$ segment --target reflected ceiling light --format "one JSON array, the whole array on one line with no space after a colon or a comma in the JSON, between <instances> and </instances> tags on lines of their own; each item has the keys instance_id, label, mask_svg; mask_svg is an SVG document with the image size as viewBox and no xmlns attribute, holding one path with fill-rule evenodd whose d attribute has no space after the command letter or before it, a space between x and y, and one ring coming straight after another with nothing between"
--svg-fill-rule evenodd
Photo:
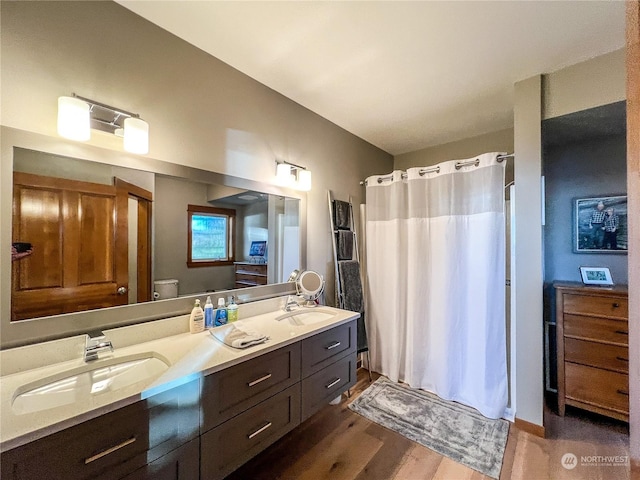
<instances>
[{"instance_id":1,"label":"reflected ceiling light","mask_svg":"<svg viewBox=\"0 0 640 480\"><path fill-rule=\"evenodd\" d=\"M64 96L58 98L58 132L63 137L79 141L86 141L90 139L90 129L98 130L124 138L123 145L125 150L138 154L147 154L149 149L149 124L141 119L139 115L73 94L71 97Z\"/></svg>"},{"instance_id":2,"label":"reflected ceiling light","mask_svg":"<svg viewBox=\"0 0 640 480\"><path fill-rule=\"evenodd\" d=\"M309 191L311 188L311 172L304 167L281 160L276 160L276 183L279 185L305 191Z\"/></svg>"}]
</instances>

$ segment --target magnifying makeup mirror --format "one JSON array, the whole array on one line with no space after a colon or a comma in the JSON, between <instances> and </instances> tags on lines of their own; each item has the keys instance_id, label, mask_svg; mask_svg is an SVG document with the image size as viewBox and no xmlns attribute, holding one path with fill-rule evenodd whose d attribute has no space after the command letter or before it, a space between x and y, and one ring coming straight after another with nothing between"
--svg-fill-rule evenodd
<instances>
[{"instance_id":1,"label":"magnifying makeup mirror","mask_svg":"<svg viewBox=\"0 0 640 480\"><path fill-rule=\"evenodd\" d=\"M306 300L305 307L315 307L316 305L315 300L319 298L324 289L325 283L323 277L315 271L307 270L300 273L296 281L296 288L298 295L303 297Z\"/></svg>"}]
</instances>

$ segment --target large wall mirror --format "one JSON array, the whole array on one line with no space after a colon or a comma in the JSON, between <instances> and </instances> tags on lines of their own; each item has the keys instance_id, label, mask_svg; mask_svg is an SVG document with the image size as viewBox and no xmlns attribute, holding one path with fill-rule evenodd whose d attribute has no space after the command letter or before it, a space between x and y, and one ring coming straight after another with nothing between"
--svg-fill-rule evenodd
<instances>
[{"instance_id":1,"label":"large wall mirror","mask_svg":"<svg viewBox=\"0 0 640 480\"><path fill-rule=\"evenodd\" d=\"M3 202L11 201L11 241L31 244L30 255L12 257L9 271L2 269L3 305L10 285L10 310L3 306L3 331L9 323L11 332L33 332L2 337L3 346L58 336L62 333L161 316L157 305L162 303L169 312L182 311L194 295L219 294L237 289L260 296L260 291L286 282L292 269L304 267L305 194L249 180L150 159L112 159L113 153L93 147L85 147L88 159L76 148L72 156L64 140L56 149L56 139L40 142L41 136L2 128L18 138L24 135L31 141L17 141L12 145L11 198L3 193ZM45 329L37 335L38 323Z\"/></svg>"}]
</instances>

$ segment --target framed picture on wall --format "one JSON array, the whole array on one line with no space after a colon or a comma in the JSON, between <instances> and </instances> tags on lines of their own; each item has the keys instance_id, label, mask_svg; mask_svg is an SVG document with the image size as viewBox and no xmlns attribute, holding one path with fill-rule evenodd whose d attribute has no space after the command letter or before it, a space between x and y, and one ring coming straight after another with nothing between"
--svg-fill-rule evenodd
<instances>
[{"instance_id":1,"label":"framed picture on wall","mask_svg":"<svg viewBox=\"0 0 640 480\"><path fill-rule=\"evenodd\" d=\"M574 229L573 252L578 253L627 253L628 248L627 227L627 195L614 195L585 198L574 199Z\"/></svg>"}]
</instances>

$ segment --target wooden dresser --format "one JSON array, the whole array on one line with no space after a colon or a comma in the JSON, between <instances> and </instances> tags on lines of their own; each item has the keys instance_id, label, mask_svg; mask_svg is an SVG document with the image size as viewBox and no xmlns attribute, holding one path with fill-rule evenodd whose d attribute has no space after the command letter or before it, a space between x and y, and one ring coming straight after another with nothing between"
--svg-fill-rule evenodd
<instances>
[{"instance_id":1,"label":"wooden dresser","mask_svg":"<svg viewBox=\"0 0 640 480\"><path fill-rule=\"evenodd\" d=\"M234 262L235 270L235 288L242 288L260 285L267 285L267 264L262 264L246 262Z\"/></svg>"},{"instance_id":2,"label":"wooden dresser","mask_svg":"<svg viewBox=\"0 0 640 480\"><path fill-rule=\"evenodd\" d=\"M561 416L565 414L565 405L570 405L628 422L629 418L628 355L628 295L626 286L610 288L590 287L575 283L554 283L556 294L557 353L558 373L558 409Z\"/></svg>"}]
</instances>

